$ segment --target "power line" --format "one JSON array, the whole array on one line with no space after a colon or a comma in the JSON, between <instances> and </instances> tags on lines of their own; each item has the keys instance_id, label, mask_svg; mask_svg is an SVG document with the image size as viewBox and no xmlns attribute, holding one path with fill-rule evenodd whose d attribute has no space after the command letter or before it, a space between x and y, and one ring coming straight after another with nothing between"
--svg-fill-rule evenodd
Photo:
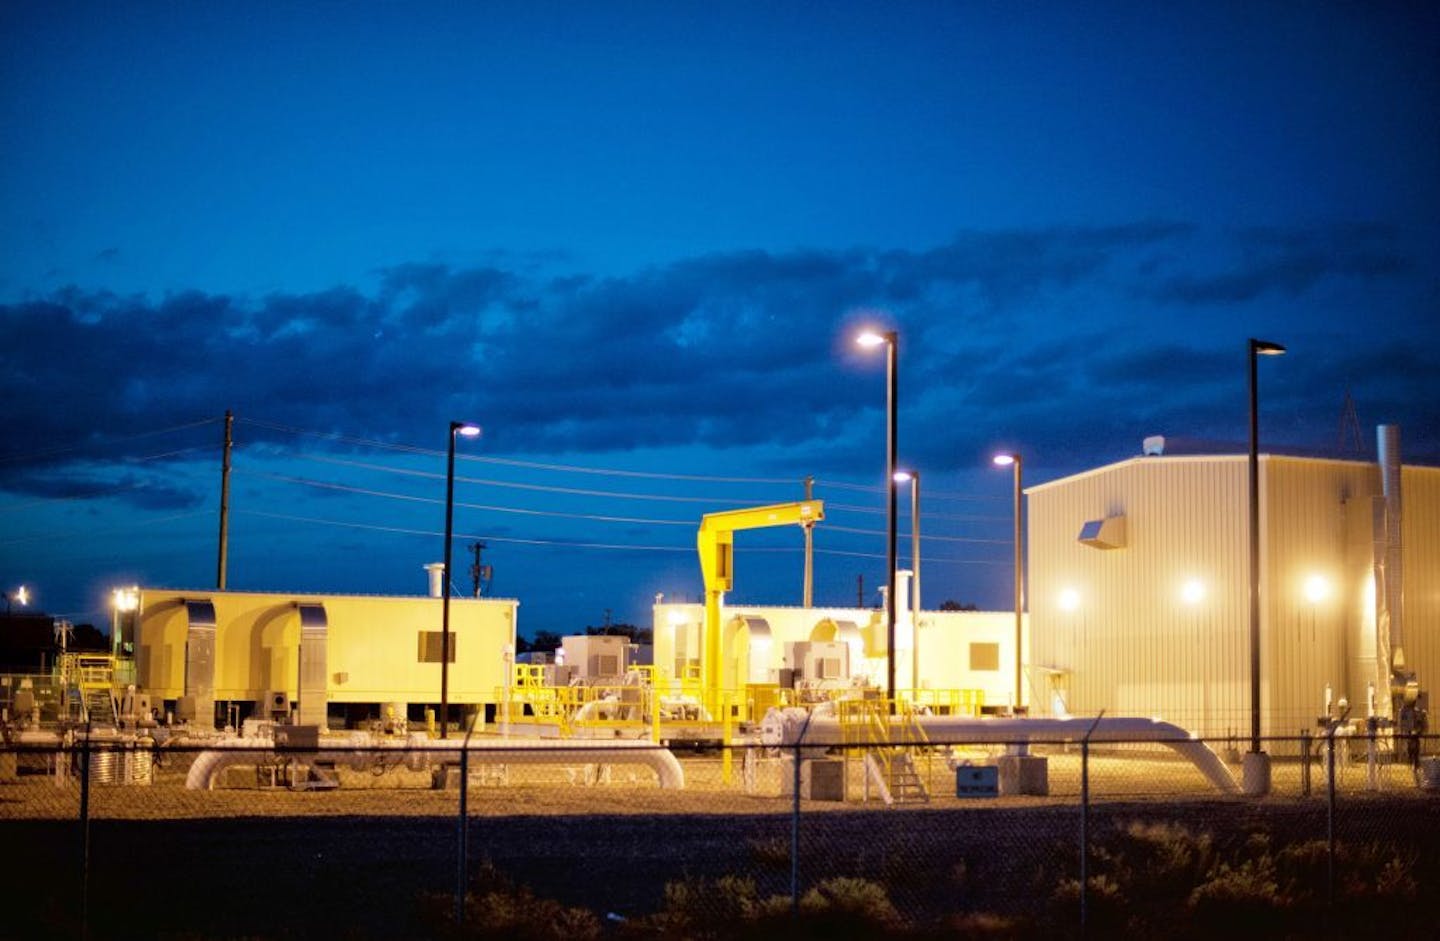
<instances>
[{"instance_id":1,"label":"power line","mask_svg":"<svg viewBox=\"0 0 1440 941\"><path fill-rule=\"evenodd\" d=\"M735 477L665 473L608 468L599 468L511 459L482 455L456 455L459 460L531 469L585 474L662 480L780 485L800 483L800 479ZM252 419L236 419L241 422L269 429L344 443L417 454L440 455L443 451L324 432L313 431Z\"/></svg>"},{"instance_id":2,"label":"power line","mask_svg":"<svg viewBox=\"0 0 1440 941\"><path fill-rule=\"evenodd\" d=\"M484 511L559 518L581 519L594 521L652 525L695 526L697 521L641 518L574 513L502 506L456 501L454 505L461 508ZM364 495L442 506L443 500L436 498L394 493L330 482L260 471L236 470L246 476Z\"/></svg>"},{"instance_id":3,"label":"power line","mask_svg":"<svg viewBox=\"0 0 1440 941\"><path fill-rule=\"evenodd\" d=\"M215 423L223 419L217 418L207 418L165 428L126 435L114 435L102 436L91 442L81 445L53 448L27 454L11 455L0 459L0 464L31 460L63 454L97 450L111 444L137 440L162 435Z\"/></svg>"}]
</instances>

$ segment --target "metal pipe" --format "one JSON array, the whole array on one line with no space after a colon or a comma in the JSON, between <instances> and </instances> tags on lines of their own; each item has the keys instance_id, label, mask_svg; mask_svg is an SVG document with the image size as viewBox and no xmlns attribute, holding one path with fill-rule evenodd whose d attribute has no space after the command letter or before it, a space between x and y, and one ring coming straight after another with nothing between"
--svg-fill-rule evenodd
<instances>
[{"instance_id":1,"label":"metal pipe","mask_svg":"<svg viewBox=\"0 0 1440 941\"><path fill-rule=\"evenodd\" d=\"M305 756L347 760L353 769L364 770L378 753L403 752L410 770L420 770L431 765L456 760L448 754L466 747L473 753L495 752L493 761L508 764L557 764L574 763L643 765L654 771L661 789L684 789L685 781L683 769L671 751L644 741L620 740L583 744L573 740L523 739L494 740L431 739L419 732L403 740L375 740L363 735L343 739L321 740L315 749L304 749ZM186 777L186 789L211 790L219 774L231 766L250 766L275 754L273 740L252 737L221 740L197 755Z\"/></svg>"},{"instance_id":2,"label":"metal pipe","mask_svg":"<svg viewBox=\"0 0 1440 941\"><path fill-rule=\"evenodd\" d=\"M1088 741L1128 743L1148 742L1165 745L1191 762L1217 789L1225 793L1237 793L1239 788L1223 762L1206 744L1178 725L1147 718L1131 717L1013 718L916 715L905 720L919 724L932 744L980 744L1057 743ZM845 741L838 717L810 715L806 709L770 709L761 724L761 741L770 748L794 744L803 722L810 718L803 739L806 746L844 745Z\"/></svg>"}]
</instances>

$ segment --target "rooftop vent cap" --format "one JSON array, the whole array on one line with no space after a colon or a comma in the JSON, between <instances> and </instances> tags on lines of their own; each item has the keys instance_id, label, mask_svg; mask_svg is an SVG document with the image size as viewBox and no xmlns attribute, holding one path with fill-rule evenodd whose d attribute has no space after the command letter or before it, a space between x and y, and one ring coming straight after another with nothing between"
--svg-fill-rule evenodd
<instances>
[{"instance_id":1,"label":"rooftop vent cap","mask_svg":"<svg viewBox=\"0 0 1440 941\"><path fill-rule=\"evenodd\" d=\"M1166 441L1165 436L1161 435L1146 436L1142 442L1142 452L1144 456L1159 456L1164 454Z\"/></svg>"}]
</instances>

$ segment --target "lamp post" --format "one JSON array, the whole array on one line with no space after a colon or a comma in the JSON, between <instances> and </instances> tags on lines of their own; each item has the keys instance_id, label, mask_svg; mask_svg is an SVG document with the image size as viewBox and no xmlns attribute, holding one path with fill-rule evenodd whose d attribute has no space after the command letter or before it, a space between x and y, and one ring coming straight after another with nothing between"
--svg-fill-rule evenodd
<instances>
[{"instance_id":1,"label":"lamp post","mask_svg":"<svg viewBox=\"0 0 1440 941\"><path fill-rule=\"evenodd\" d=\"M1268 793L1270 780L1268 756L1261 749L1261 724L1260 561L1259 538L1258 427L1257 363L1259 355L1282 355L1287 349L1278 343L1250 338L1248 342L1249 442L1248 462L1249 618L1251 747L1242 764L1243 791L1250 796L1261 796Z\"/></svg>"},{"instance_id":2,"label":"lamp post","mask_svg":"<svg viewBox=\"0 0 1440 941\"><path fill-rule=\"evenodd\" d=\"M898 395L898 331L877 332L868 330L857 337L857 343L863 347L872 348L883 345L887 346L887 439L886 476L888 496L887 527L887 572L886 619L887 694L893 706L895 695L895 638L896 616L895 612L897 549L897 486L895 478L898 450L898 417L897 413Z\"/></svg>"},{"instance_id":3,"label":"lamp post","mask_svg":"<svg viewBox=\"0 0 1440 941\"><path fill-rule=\"evenodd\" d=\"M451 421L449 425L447 469L447 481L442 582L441 586L442 612L440 738L445 739L448 735L448 667L450 656L450 636L449 617L452 550L455 448L457 436L476 437L481 433L480 427L470 423Z\"/></svg>"},{"instance_id":4,"label":"lamp post","mask_svg":"<svg viewBox=\"0 0 1440 941\"><path fill-rule=\"evenodd\" d=\"M1023 627L1024 581L1022 545L1022 458L1017 452L994 455L993 462L995 466L1013 466L1013 540L1014 544L1013 563L1015 634L1014 712L1018 714L1022 708L1023 698Z\"/></svg>"},{"instance_id":5,"label":"lamp post","mask_svg":"<svg viewBox=\"0 0 1440 941\"><path fill-rule=\"evenodd\" d=\"M919 644L921 601L920 593L921 579L920 520L919 512L920 490L920 475L918 471L910 470L898 470L894 476L897 483L909 482L911 486L911 562L913 570L911 588L912 647L911 686L912 692L920 688L919 674L920 661Z\"/></svg>"}]
</instances>

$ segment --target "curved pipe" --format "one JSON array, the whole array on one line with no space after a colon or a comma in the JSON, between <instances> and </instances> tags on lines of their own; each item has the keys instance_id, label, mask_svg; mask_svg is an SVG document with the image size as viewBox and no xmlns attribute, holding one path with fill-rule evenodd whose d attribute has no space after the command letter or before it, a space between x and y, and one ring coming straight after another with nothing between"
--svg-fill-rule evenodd
<instances>
[{"instance_id":1,"label":"curved pipe","mask_svg":"<svg viewBox=\"0 0 1440 941\"><path fill-rule=\"evenodd\" d=\"M684 789L684 771L671 751L645 742L622 740L585 745L569 741L526 739L493 740L429 739L422 735L403 741L369 739L368 735L319 742L319 748L290 753L314 759L323 754L326 760L347 761L352 768L363 769L379 754L401 751L411 771L455 761L447 754L465 749L471 754L494 752L489 760L511 764L546 764L579 763L644 765L654 771L661 789ZM274 742L259 738L240 738L218 741L197 756L186 778L187 789L213 789L217 775L233 765L254 765L261 753L274 754Z\"/></svg>"},{"instance_id":2,"label":"curved pipe","mask_svg":"<svg viewBox=\"0 0 1440 941\"><path fill-rule=\"evenodd\" d=\"M1239 786L1218 756L1205 744L1177 725L1152 719L1125 717L1024 718L933 716L916 715L913 719L931 739L953 744L997 744L1078 742L1087 739L1092 742L1130 743L1151 742L1167 746L1194 765L1221 793L1238 794ZM769 746L836 745L844 742L838 718L815 714L805 726L806 711L798 709L771 709L761 724L762 741Z\"/></svg>"}]
</instances>

